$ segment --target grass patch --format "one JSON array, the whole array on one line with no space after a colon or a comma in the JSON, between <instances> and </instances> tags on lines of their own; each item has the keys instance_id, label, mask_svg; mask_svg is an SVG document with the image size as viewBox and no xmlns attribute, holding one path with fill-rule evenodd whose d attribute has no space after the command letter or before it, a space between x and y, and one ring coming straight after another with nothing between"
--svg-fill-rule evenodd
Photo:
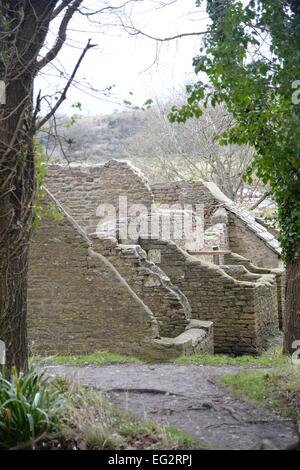
<instances>
[{"instance_id":1,"label":"grass patch","mask_svg":"<svg viewBox=\"0 0 300 470\"><path fill-rule=\"evenodd\" d=\"M117 430L119 434L125 441L126 445L135 446L142 449L157 449L180 450L196 449L199 448L199 444L191 437L184 433L177 430L173 427L166 427L159 424L146 421L141 421L131 414L119 411L118 415ZM204 449L209 447L203 443L200 447Z\"/></svg>"},{"instance_id":2,"label":"grass patch","mask_svg":"<svg viewBox=\"0 0 300 470\"><path fill-rule=\"evenodd\" d=\"M71 356L55 355L46 357L42 357L38 356L33 358L33 362L43 363L49 365L95 365L102 366L117 363L129 363L142 364L143 362L139 359L132 356L129 356L112 353L105 351L99 351L94 353L85 355L69 355Z\"/></svg>"},{"instance_id":3,"label":"grass patch","mask_svg":"<svg viewBox=\"0 0 300 470\"><path fill-rule=\"evenodd\" d=\"M241 372L237 374L227 375L220 378L218 382L227 387L232 394L240 398L247 399L251 402L255 403L279 413L283 416L299 420L300 416L300 367L294 366L290 366L285 368L280 368L274 371L266 372L261 371Z\"/></svg>"},{"instance_id":4,"label":"grass patch","mask_svg":"<svg viewBox=\"0 0 300 470\"><path fill-rule=\"evenodd\" d=\"M274 351L265 353L260 356L239 356L235 357L219 354L212 355L206 354L179 357L173 362L180 364L196 364L203 365L224 366L228 365L250 367L257 368L286 366L290 363L290 359L282 355L278 349ZM85 355L54 355L46 357L34 356L31 362L49 365L68 365L72 366L81 365L94 365L103 366L113 364L121 364L128 363L143 364L146 362L133 356L128 356L119 354L111 353L107 351L98 351L94 353Z\"/></svg>"},{"instance_id":5,"label":"grass patch","mask_svg":"<svg viewBox=\"0 0 300 470\"><path fill-rule=\"evenodd\" d=\"M219 354L212 355L208 354L195 355L189 356L182 356L176 359L174 363L184 364L188 364L222 366L230 365L231 366L239 366L259 368L263 368L287 366L291 362L289 358L274 352L273 354L265 353L260 356L248 356L248 355L233 357L225 355Z\"/></svg>"}]
</instances>

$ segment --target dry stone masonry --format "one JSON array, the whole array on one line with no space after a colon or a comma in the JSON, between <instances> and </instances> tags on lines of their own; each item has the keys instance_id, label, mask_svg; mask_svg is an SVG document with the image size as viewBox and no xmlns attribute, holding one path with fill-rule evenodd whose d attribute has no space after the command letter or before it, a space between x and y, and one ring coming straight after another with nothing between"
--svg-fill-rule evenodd
<instances>
[{"instance_id":1,"label":"dry stone masonry","mask_svg":"<svg viewBox=\"0 0 300 470\"><path fill-rule=\"evenodd\" d=\"M212 264L204 263L193 256L189 255L172 242L163 241L141 240L142 246L146 251L159 248L161 252L161 259L160 266L187 297L191 305L192 311L192 317L201 320L212 320L214 325L214 344L216 352L240 354L245 353L252 354L264 347L269 337L278 331L278 312L277 287L275 275L269 274L258 276L249 274L246 268L242 267L243 276L236 276L235 267L226 266L226 270Z\"/></svg>"},{"instance_id":2,"label":"dry stone masonry","mask_svg":"<svg viewBox=\"0 0 300 470\"><path fill-rule=\"evenodd\" d=\"M134 355L151 360L168 360L183 354L223 352L233 354L257 354L263 350L272 335L284 326L284 272L280 265L280 250L276 236L250 214L231 201L213 184L200 181L156 184L151 187L142 173L128 162L112 160L103 165L53 165L48 168L45 207L50 203L57 208L60 217L43 219L41 228L35 232L31 248L29 279L29 333L34 351L43 354L70 354L87 353L102 350ZM162 232L153 233L153 214L163 223L167 214L166 205L176 207L176 217L193 217L199 213L199 206L203 206L203 243L194 240L189 244L175 236L174 221L169 239L163 239ZM149 230L136 237L124 237L124 227L138 219ZM113 233L99 236L99 221L103 227L103 219ZM120 201L127 204L125 213Z\"/></svg>"}]
</instances>

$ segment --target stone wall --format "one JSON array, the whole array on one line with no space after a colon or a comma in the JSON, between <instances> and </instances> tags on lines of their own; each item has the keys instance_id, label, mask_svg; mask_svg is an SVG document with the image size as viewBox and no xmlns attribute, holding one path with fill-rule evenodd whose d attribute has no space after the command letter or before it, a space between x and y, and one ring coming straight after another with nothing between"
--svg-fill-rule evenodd
<instances>
[{"instance_id":1,"label":"stone wall","mask_svg":"<svg viewBox=\"0 0 300 470\"><path fill-rule=\"evenodd\" d=\"M84 228L87 233L93 233L101 219L101 214L95 214L99 205L109 204L116 209L116 215L118 218L119 196L126 196L128 205L140 204L150 209L153 199L152 193L146 179L139 170L135 168L127 162L111 160L103 165L87 166L74 165L65 168L60 165L55 165L49 166L46 179L46 185L51 192L65 208L70 215Z\"/></svg>"},{"instance_id":2,"label":"stone wall","mask_svg":"<svg viewBox=\"0 0 300 470\"><path fill-rule=\"evenodd\" d=\"M268 231L268 229L256 222L255 218L251 213L239 208L236 204L223 194L217 186L213 183L201 181L195 182L185 182L163 183L152 185L152 190L156 201L170 205L178 203L183 204L191 204L194 211L197 204L204 204L205 226L206 230L216 223L213 221L215 213L222 208L226 210L228 218L229 249L250 259L253 263L266 268L277 268L280 263L280 251L278 243L273 234Z\"/></svg>"},{"instance_id":3,"label":"stone wall","mask_svg":"<svg viewBox=\"0 0 300 470\"><path fill-rule=\"evenodd\" d=\"M211 225L207 229L205 233L205 245L206 249L210 247L212 250L212 247L217 247L221 251L230 249L229 243L228 232L228 213L224 207L219 207L213 214L210 220Z\"/></svg>"},{"instance_id":4,"label":"stone wall","mask_svg":"<svg viewBox=\"0 0 300 470\"><path fill-rule=\"evenodd\" d=\"M266 344L270 334L278 332L278 321L277 288L274 276L270 275L256 282L242 281L237 280L228 275L220 268L214 265L202 262L186 253L171 242L142 240L141 245L148 252L159 249L161 253L161 260L159 265L186 296L192 306L192 318L213 321L214 325L215 351L220 353L249 354L261 351Z\"/></svg>"},{"instance_id":5,"label":"stone wall","mask_svg":"<svg viewBox=\"0 0 300 470\"><path fill-rule=\"evenodd\" d=\"M240 354L260 352L264 347L270 335L276 332L283 321L284 284L282 274L269 268L278 265L279 254L277 240L247 212L240 209L212 183L198 182L179 182L154 185L152 189L142 174L128 163L111 160L104 165L92 166L73 166L65 169L61 166L51 166L48 171L47 185L63 205L52 199L59 207L63 215L63 221L46 220L34 238L31 258L29 300L30 311L29 320L31 337L36 341L38 351L52 352L51 344L58 336L60 352L87 352L104 349L152 358L171 357L184 351L212 350L212 327L199 326L190 329L191 321L214 322L215 348L217 352ZM126 196L128 207L138 204L149 210L154 206L163 213L161 205L177 206L197 212L197 205L204 207L207 247L218 245L223 249L236 251L257 264L268 268L257 268L242 256L243 263L239 263L234 254L225 259L223 269L204 261L199 249L199 258L190 256L173 242L142 239L135 243L116 234L118 238L100 239L93 235L100 219L108 215L97 211L99 204L108 205L114 211L109 215L110 221L123 215L118 213L119 198ZM154 221L147 216L147 223Z\"/></svg>"},{"instance_id":6,"label":"stone wall","mask_svg":"<svg viewBox=\"0 0 300 470\"><path fill-rule=\"evenodd\" d=\"M137 246L119 245L116 241L108 240L104 241L94 237L90 240L78 224L67 213L49 192L44 204L55 203L60 214L59 220L44 218L40 229L34 233L30 254L28 301L28 330L32 349L35 354L79 354L90 353L101 350L133 355L150 360L168 360L183 354L191 354L203 352L213 353L213 328L211 322L196 322L191 319L191 308L185 296L158 267L148 261L142 249Z\"/></svg>"},{"instance_id":7,"label":"stone wall","mask_svg":"<svg viewBox=\"0 0 300 470\"><path fill-rule=\"evenodd\" d=\"M128 207L138 204L150 210L152 204L173 206L178 205L187 208L187 204L196 212L197 204L204 207L205 230L215 223L211 220L217 209L225 208L228 215L229 249L248 258L257 265L268 268L278 267L280 252L276 238L264 227L256 222L254 217L248 212L240 209L236 204L225 196L214 184L201 181L191 182L186 181L154 184L151 188L142 173L127 162L112 160L103 165L86 166L82 165L72 165L66 168L60 165L49 166L46 182L47 187L88 234L95 232L98 224L102 219L112 217L100 213L96 214L97 209L100 204L107 204L116 209L116 218L123 215L118 213L119 201L119 196L126 196ZM116 236L124 242L128 243L127 239L123 240L117 231ZM148 220L146 224L151 224Z\"/></svg>"},{"instance_id":8,"label":"stone wall","mask_svg":"<svg viewBox=\"0 0 300 470\"><path fill-rule=\"evenodd\" d=\"M243 257L235 253L232 253L225 255L225 262L232 266L236 265L239 266L244 266L250 273L254 273L258 276L269 274L275 275L277 286L278 313L279 327L282 331L284 327L284 319L285 299L286 279L285 270L281 268L274 269L270 269L258 267L251 263L249 259Z\"/></svg>"},{"instance_id":9,"label":"stone wall","mask_svg":"<svg viewBox=\"0 0 300 470\"><path fill-rule=\"evenodd\" d=\"M266 228L268 232L272 235L277 238L279 238L280 234L280 230L277 228L273 227L272 223L269 221L267 221L261 217L257 216L255 216L255 221L261 225L265 228Z\"/></svg>"},{"instance_id":10,"label":"stone wall","mask_svg":"<svg viewBox=\"0 0 300 470\"><path fill-rule=\"evenodd\" d=\"M44 354L75 354L88 353L103 349L110 351L141 356L151 356L151 344L155 338L159 337L158 324L150 309L140 300L126 282L106 259L92 250L87 239L65 216L60 222L46 218L40 229L34 233L31 248L29 273L28 304L28 320L29 336L34 352Z\"/></svg>"},{"instance_id":11,"label":"stone wall","mask_svg":"<svg viewBox=\"0 0 300 470\"><path fill-rule=\"evenodd\" d=\"M229 212L229 223L228 227L229 235L229 242L231 251L251 260L251 262L259 267L272 268L278 268L279 264L279 255L274 251L261 239L240 219L234 214Z\"/></svg>"},{"instance_id":12,"label":"stone wall","mask_svg":"<svg viewBox=\"0 0 300 470\"><path fill-rule=\"evenodd\" d=\"M160 335L164 337L175 337L181 334L185 329L191 316L191 307L185 295L175 286L161 269L153 263L148 261L146 254L139 245L119 245L116 240L100 240L96 237L93 237L93 244L100 253L108 259L128 283L143 302L150 308L158 322L159 330Z\"/></svg>"},{"instance_id":13,"label":"stone wall","mask_svg":"<svg viewBox=\"0 0 300 470\"><path fill-rule=\"evenodd\" d=\"M153 184L150 186L154 195L154 200L159 203L168 205L181 204L184 209L184 205L192 205L192 210L196 212L196 206L201 204L204 208L205 228L209 225L211 214L220 206L220 202L216 200L205 186L202 181L193 182L182 181L178 182L173 182Z\"/></svg>"}]
</instances>

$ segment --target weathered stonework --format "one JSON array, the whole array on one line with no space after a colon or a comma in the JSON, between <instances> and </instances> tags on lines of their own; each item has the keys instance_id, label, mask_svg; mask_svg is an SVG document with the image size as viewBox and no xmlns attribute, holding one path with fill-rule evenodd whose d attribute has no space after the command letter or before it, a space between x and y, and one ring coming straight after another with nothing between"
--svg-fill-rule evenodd
<instances>
[{"instance_id":1,"label":"weathered stonework","mask_svg":"<svg viewBox=\"0 0 300 470\"><path fill-rule=\"evenodd\" d=\"M284 330L284 319L285 297L285 293L286 281L285 270L282 268L270 269L258 267L251 263L250 260L243 257L235 253L231 252L231 253L225 256L225 262L232 266L236 265L240 266L244 266L248 272L252 273L256 273L258 275L271 274L275 275L277 287L278 313L279 326L280 330Z\"/></svg>"},{"instance_id":2,"label":"weathered stonework","mask_svg":"<svg viewBox=\"0 0 300 470\"><path fill-rule=\"evenodd\" d=\"M240 354L260 352L266 345L269 337L278 331L278 320L277 287L275 276L271 274L258 276L253 276L245 270L244 274L248 274L248 280L238 280L228 275L220 267L203 262L183 251L172 242L141 240L141 244L145 251L159 248L161 252L161 260L160 267L188 298L192 308L192 317L201 320L211 320L214 324L215 352Z\"/></svg>"},{"instance_id":3,"label":"weathered stonework","mask_svg":"<svg viewBox=\"0 0 300 470\"><path fill-rule=\"evenodd\" d=\"M65 216L61 222L45 218L41 228L35 233L32 241L29 271L28 305L29 309L28 320L29 335L34 352L46 354L67 354L86 353L101 349L122 353L141 355L146 354L153 340L159 337L157 321L151 311L134 293L127 283L113 268L107 260L92 249L89 242ZM117 322L118 328L112 327ZM112 295L112 285L114 290L114 295ZM129 336L133 341L128 341Z\"/></svg>"},{"instance_id":4,"label":"weathered stonework","mask_svg":"<svg viewBox=\"0 0 300 470\"><path fill-rule=\"evenodd\" d=\"M276 268L279 266L279 257L277 252L270 249L268 245L266 245L264 241L258 237L255 232L251 231L248 226L233 213L229 213L229 243L232 251L252 260L253 263L259 267Z\"/></svg>"},{"instance_id":5,"label":"weathered stonework","mask_svg":"<svg viewBox=\"0 0 300 470\"><path fill-rule=\"evenodd\" d=\"M171 204L175 202L181 203L184 208L184 204L190 204L195 208L197 204L203 204L205 217L205 229L208 230L217 223L228 224L228 232L229 246L230 250L249 258L259 266L269 268L277 268L280 262L280 250L278 242L273 231L269 231L266 225L263 226L256 221L255 217L245 210L240 208L226 196L221 191L214 183L201 181L195 182L181 182L152 185L155 201ZM227 222L225 216L222 210L227 212Z\"/></svg>"},{"instance_id":6,"label":"weathered stonework","mask_svg":"<svg viewBox=\"0 0 300 470\"><path fill-rule=\"evenodd\" d=\"M49 167L46 180L48 188L51 192L87 233L94 233L98 224L102 218L102 214L97 214L97 208L101 205L107 204L116 209L116 214L118 217L119 197L126 196L128 206L135 204L140 204L150 209L153 199L153 195L147 181L140 171L126 162L121 162L112 160L103 165L87 166L74 165L66 168L59 165L54 165Z\"/></svg>"},{"instance_id":7,"label":"weathered stonework","mask_svg":"<svg viewBox=\"0 0 300 470\"><path fill-rule=\"evenodd\" d=\"M191 320L190 324L186 328L182 334L175 338L169 338L157 339L154 341L161 357L176 358L179 354L184 355L201 354L205 353L212 354L214 353L214 345L213 322L195 320Z\"/></svg>"},{"instance_id":8,"label":"weathered stonework","mask_svg":"<svg viewBox=\"0 0 300 470\"><path fill-rule=\"evenodd\" d=\"M190 205L195 212L198 204L204 206L205 226L206 229L210 224L210 218L213 213L220 205L219 201L216 200L203 184L201 181L195 182L189 182L183 181L181 182L175 182L154 184L151 188L153 192L155 201L161 204L166 204L170 205L177 204L181 204L183 209L186 205Z\"/></svg>"},{"instance_id":9,"label":"weathered stonework","mask_svg":"<svg viewBox=\"0 0 300 470\"><path fill-rule=\"evenodd\" d=\"M101 219L100 215L95 214L100 204L110 204L117 209L120 196L126 196L128 205L139 204L150 210L152 203L158 207L165 205L173 206L177 205L183 209L189 206L196 212L197 205L204 207L204 215L205 229L209 229L212 225L216 224L222 209L226 211L228 219L228 228L229 250L248 258L256 265L268 268L277 268L280 262L280 249L277 241L273 234L264 226L258 223L253 215L239 207L222 193L216 185L202 181L192 182L178 182L154 184L151 188L142 173L127 162L112 160L103 165L88 166L84 165L75 165L65 168L59 165L49 167L47 178L47 186L52 193L87 233L93 233ZM223 213L222 224L225 218Z\"/></svg>"},{"instance_id":10,"label":"weathered stonework","mask_svg":"<svg viewBox=\"0 0 300 470\"><path fill-rule=\"evenodd\" d=\"M33 351L42 354L81 354L103 349L154 360L173 358L181 354L203 350L213 352L212 329L198 328L195 341L183 334L190 324L190 306L186 298L159 268L152 263L148 262L140 247L121 246L115 242L96 239L91 242L82 230L50 194L47 202L56 203L62 215L62 220L44 219L40 230L35 233L32 241L29 272L28 307L28 329Z\"/></svg>"},{"instance_id":11,"label":"weathered stonework","mask_svg":"<svg viewBox=\"0 0 300 470\"><path fill-rule=\"evenodd\" d=\"M99 253L105 256L126 280L135 292L151 310L155 316L158 322L160 335L164 337L175 337L183 332L191 317L191 308L184 294L175 286L161 269L153 263L148 261L146 254L139 245L119 245L115 239L103 241L94 236L93 243Z\"/></svg>"},{"instance_id":12,"label":"weathered stonework","mask_svg":"<svg viewBox=\"0 0 300 470\"><path fill-rule=\"evenodd\" d=\"M75 165L70 168L50 165L47 178L48 199L57 206L63 217L61 221L45 219L40 230L34 234L31 252L29 279L29 331L34 351L42 353L84 353L102 349L134 355L154 360L170 359L179 355L213 351L236 354L256 354L263 350L270 338L284 322L284 272L273 267L278 267L280 252L276 238L249 213L241 209L224 195L215 185L201 181L168 183L150 186L142 174L128 163L112 160L104 165L88 166ZM176 243L163 240L161 234L154 239L141 237L134 240L122 240L121 231L124 218L118 211L120 197L125 198L128 206L135 205L135 209L156 207L156 215L168 215L163 205L176 206L179 219L186 210L192 216L200 205L204 211L205 245L200 248L197 238L191 242L191 248L174 236ZM100 237L95 235L98 224L107 214L97 208L105 203L111 212L109 221L117 219L116 237ZM215 248L222 251L217 257L220 267L210 263L215 257ZM146 216L149 226L154 219ZM189 255L184 247L196 255Z\"/></svg>"}]
</instances>

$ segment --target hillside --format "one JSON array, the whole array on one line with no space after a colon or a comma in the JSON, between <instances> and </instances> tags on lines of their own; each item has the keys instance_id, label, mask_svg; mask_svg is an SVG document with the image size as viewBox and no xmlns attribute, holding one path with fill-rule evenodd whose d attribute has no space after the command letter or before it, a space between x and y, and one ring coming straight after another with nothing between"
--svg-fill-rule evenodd
<instances>
[{"instance_id":1,"label":"hillside","mask_svg":"<svg viewBox=\"0 0 300 470\"><path fill-rule=\"evenodd\" d=\"M184 124L171 124L168 119L168 113L171 105L158 105L154 108L146 111L131 111L99 116L85 116L77 115L71 118L61 116L40 134L40 139L46 150L48 161L62 161L70 163L88 162L101 164L111 159L126 159L142 170L151 182L202 179L215 182L227 196L234 200L245 201L256 200L265 188L246 187L242 177L254 155L253 149L246 146L229 145L225 147L218 144L214 137L232 126L232 118L223 107L208 108L200 119L190 119Z\"/></svg>"},{"instance_id":2,"label":"hillside","mask_svg":"<svg viewBox=\"0 0 300 470\"><path fill-rule=\"evenodd\" d=\"M40 140L47 150L47 156L52 160L65 160L66 156L69 162L84 162L103 163L112 158L121 159L128 158L128 148L131 142L142 130L145 124L146 117L144 112L123 112L110 115L98 116L84 116L76 115L74 123L64 116L57 119L57 132L60 138L60 144L57 138L44 132L40 135ZM53 124L51 131L53 133Z\"/></svg>"}]
</instances>

